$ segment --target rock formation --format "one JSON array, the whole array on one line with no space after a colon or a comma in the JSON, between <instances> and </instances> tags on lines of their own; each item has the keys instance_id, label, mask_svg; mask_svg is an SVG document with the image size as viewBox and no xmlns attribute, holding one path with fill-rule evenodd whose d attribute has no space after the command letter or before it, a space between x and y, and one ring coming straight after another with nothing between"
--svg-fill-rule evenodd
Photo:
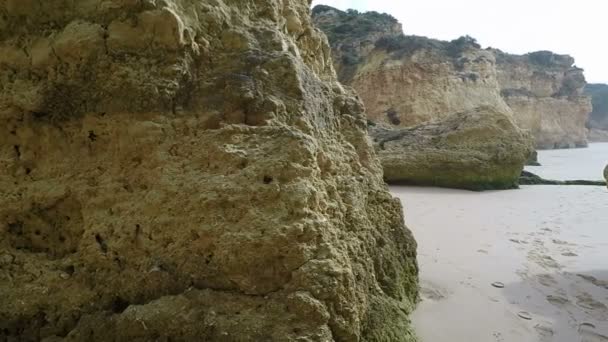
<instances>
[{"instance_id":1,"label":"rock formation","mask_svg":"<svg viewBox=\"0 0 608 342\"><path fill-rule=\"evenodd\" d=\"M152 341L156 340L253 341L414 341L407 316L417 297L416 245L403 221L401 203L391 197L381 179L381 169L366 132L366 120L361 104L337 82L326 39L311 24L308 0L142 1L129 0L39 1L0 0L0 321L0 340Z\"/></svg>"},{"instance_id":2,"label":"rock formation","mask_svg":"<svg viewBox=\"0 0 608 342\"><path fill-rule=\"evenodd\" d=\"M498 111L492 107L481 107L473 110L457 113L437 122L426 123L412 128L388 129L376 126L370 130L388 182L422 185L428 185L476 190L493 189L503 189L516 187L525 162L533 151L532 140L517 127L510 115Z\"/></svg>"},{"instance_id":3,"label":"rock formation","mask_svg":"<svg viewBox=\"0 0 608 342\"><path fill-rule=\"evenodd\" d=\"M587 122L587 127L589 130L588 135L589 141L601 141L608 142L608 85L604 84L588 84L585 88L585 94L591 97L593 110L592 111Z\"/></svg>"},{"instance_id":4,"label":"rock formation","mask_svg":"<svg viewBox=\"0 0 608 342\"><path fill-rule=\"evenodd\" d=\"M542 149L583 147L587 145L585 124L588 116L592 109L589 97L585 96L583 92L586 82L583 74L583 70L574 66L574 59L566 55L558 55L548 51L540 51L521 56L506 54L498 50L494 50L497 56L498 79L503 97L514 113L519 126L531 130L536 140L537 147Z\"/></svg>"},{"instance_id":5,"label":"rock formation","mask_svg":"<svg viewBox=\"0 0 608 342\"><path fill-rule=\"evenodd\" d=\"M531 131L539 148L586 146L585 125L586 118L591 109L588 97L582 94L585 81L581 69L575 67L573 58L542 51L522 56L510 55L494 49L482 49L471 37L463 37L449 42L420 37L404 35L396 19L390 16L373 13L344 12L325 6L314 9L314 22L328 34L334 55L339 56L335 60L341 81L353 86L361 97L367 109L368 116L372 121L397 127L406 127L441 118L455 112L471 110L480 106L492 106L504 113L513 113L519 127ZM375 25L361 25L362 22L383 22Z\"/></svg>"},{"instance_id":6,"label":"rock formation","mask_svg":"<svg viewBox=\"0 0 608 342\"><path fill-rule=\"evenodd\" d=\"M452 113L476 108L483 105L492 106L503 112L510 112L501 97L496 76L495 59L492 52L481 50L473 39L465 37L449 42L413 36L404 36L400 25L394 17L372 13L343 12L326 6L317 6L314 11L314 22L327 33L334 53L340 80L354 87L366 106L368 116L372 121L398 127L407 127L444 117ZM360 22L372 22L376 25L365 25ZM358 27L357 31L352 31L351 26Z\"/></svg>"}]
</instances>

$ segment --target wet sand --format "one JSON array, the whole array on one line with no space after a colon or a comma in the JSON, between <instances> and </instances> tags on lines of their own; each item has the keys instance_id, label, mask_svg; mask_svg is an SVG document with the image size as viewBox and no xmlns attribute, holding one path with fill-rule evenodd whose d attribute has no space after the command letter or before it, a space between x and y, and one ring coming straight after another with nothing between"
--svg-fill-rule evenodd
<instances>
[{"instance_id":1,"label":"wet sand","mask_svg":"<svg viewBox=\"0 0 608 342\"><path fill-rule=\"evenodd\" d=\"M552 150L546 150L538 151L538 159L542 166L527 166L526 170L537 174L545 179L566 180L582 179L585 180L603 180L603 168L608 162L608 143L591 143L588 148L578 149Z\"/></svg>"},{"instance_id":2,"label":"wet sand","mask_svg":"<svg viewBox=\"0 0 608 342\"><path fill-rule=\"evenodd\" d=\"M391 187L392 192L404 202L407 225L412 229L419 244L419 260L421 271L422 301L413 316L414 325L423 342L552 341L561 342L608 342L608 190L602 187L568 186L526 186L518 190L479 193L457 190L411 187Z\"/></svg>"}]
</instances>

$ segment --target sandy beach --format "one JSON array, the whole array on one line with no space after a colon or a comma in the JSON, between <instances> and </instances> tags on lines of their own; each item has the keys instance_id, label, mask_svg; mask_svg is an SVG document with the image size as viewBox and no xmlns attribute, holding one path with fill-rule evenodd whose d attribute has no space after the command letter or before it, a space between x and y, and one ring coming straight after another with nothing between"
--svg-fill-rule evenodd
<instances>
[{"instance_id":1,"label":"sandy beach","mask_svg":"<svg viewBox=\"0 0 608 342\"><path fill-rule=\"evenodd\" d=\"M518 190L485 192L481 193L446 189L410 187L391 187L391 191L402 200L406 209L406 221L419 243L419 260L421 271L422 301L413 316L414 325L423 342L515 341L568 342L608 342L608 190L602 187L568 186L525 186Z\"/></svg>"}]
</instances>

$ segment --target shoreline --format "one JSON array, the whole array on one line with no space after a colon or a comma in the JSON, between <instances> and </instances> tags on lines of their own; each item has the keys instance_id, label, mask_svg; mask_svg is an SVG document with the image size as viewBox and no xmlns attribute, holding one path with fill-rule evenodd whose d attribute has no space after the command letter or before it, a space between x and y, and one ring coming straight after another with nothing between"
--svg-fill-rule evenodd
<instances>
[{"instance_id":1,"label":"shoreline","mask_svg":"<svg viewBox=\"0 0 608 342\"><path fill-rule=\"evenodd\" d=\"M481 341L608 342L608 265L605 261L605 251L608 246L608 232L601 228L608 226L608 189L599 187L534 185L515 190L479 192L434 188L391 186L391 192L402 200L405 208L406 223L412 230L419 243L419 257L422 301L411 318L422 342ZM497 282L504 284L504 289L491 286Z\"/></svg>"}]
</instances>

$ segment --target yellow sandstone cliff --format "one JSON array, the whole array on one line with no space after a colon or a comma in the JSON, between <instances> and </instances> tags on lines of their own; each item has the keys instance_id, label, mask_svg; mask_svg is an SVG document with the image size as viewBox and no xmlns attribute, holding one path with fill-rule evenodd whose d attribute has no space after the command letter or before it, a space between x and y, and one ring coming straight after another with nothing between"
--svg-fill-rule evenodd
<instances>
[{"instance_id":1,"label":"yellow sandstone cliff","mask_svg":"<svg viewBox=\"0 0 608 342\"><path fill-rule=\"evenodd\" d=\"M404 225L400 201L392 198L383 182L381 168L366 132L366 119L361 103L337 82L326 38L311 23L308 0L138 1L134 0L46 1L0 0L0 340L91 341L414 341L407 317L417 297L416 243Z\"/></svg>"}]
</instances>

